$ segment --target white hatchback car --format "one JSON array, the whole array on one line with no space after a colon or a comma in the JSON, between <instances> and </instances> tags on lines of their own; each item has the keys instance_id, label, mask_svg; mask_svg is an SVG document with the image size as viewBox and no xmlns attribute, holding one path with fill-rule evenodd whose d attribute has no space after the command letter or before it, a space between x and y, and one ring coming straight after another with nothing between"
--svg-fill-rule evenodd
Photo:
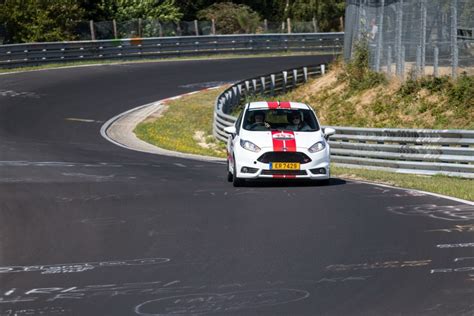
<instances>
[{"instance_id":1,"label":"white hatchback car","mask_svg":"<svg viewBox=\"0 0 474 316\"><path fill-rule=\"evenodd\" d=\"M335 134L335 130L331 128L321 130L319 122L313 110L307 104L292 102L252 102L247 104L234 125L224 129L229 135L227 149L228 181L233 182L233 186L240 186L244 184L245 179L273 178L282 179L310 179L328 183L330 176L330 154L328 140L329 136Z\"/></svg>"}]
</instances>

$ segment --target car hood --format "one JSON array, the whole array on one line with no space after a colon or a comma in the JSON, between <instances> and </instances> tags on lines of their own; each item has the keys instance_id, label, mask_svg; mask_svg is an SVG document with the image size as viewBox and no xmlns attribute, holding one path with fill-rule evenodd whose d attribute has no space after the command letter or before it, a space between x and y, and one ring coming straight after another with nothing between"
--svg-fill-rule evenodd
<instances>
[{"instance_id":1,"label":"car hood","mask_svg":"<svg viewBox=\"0 0 474 316\"><path fill-rule=\"evenodd\" d=\"M313 132L304 132L279 130L277 131L249 131L241 130L240 138L251 142L263 149L273 149L278 150L283 146L289 145L290 146L296 146L296 150L301 149L306 149L318 142L324 140L321 130Z\"/></svg>"}]
</instances>

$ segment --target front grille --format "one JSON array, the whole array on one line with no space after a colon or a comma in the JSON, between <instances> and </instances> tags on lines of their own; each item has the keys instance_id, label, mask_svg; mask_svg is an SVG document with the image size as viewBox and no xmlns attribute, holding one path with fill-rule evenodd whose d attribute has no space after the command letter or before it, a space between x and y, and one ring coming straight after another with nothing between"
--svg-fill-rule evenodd
<instances>
[{"instance_id":1,"label":"front grille","mask_svg":"<svg viewBox=\"0 0 474 316\"><path fill-rule=\"evenodd\" d=\"M262 175L307 175L307 172L304 170L262 170Z\"/></svg>"},{"instance_id":2,"label":"front grille","mask_svg":"<svg viewBox=\"0 0 474 316\"><path fill-rule=\"evenodd\" d=\"M306 154L299 152L267 152L262 155L257 159L258 161L263 163L278 162L297 162L303 164L311 162L311 160Z\"/></svg>"}]
</instances>

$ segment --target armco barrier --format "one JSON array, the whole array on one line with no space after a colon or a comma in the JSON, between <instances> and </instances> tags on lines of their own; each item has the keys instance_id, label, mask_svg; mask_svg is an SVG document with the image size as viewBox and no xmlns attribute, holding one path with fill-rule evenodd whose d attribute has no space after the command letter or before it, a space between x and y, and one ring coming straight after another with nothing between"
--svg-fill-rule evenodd
<instances>
[{"instance_id":1,"label":"armco barrier","mask_svg":"<svg viewBox=\"0 0 474 316\"><path fill-rule=\"evenodd\" d=\"M6 68L72 61L93 60L136 59L223 54L236 54L290 52L322 52L338 54L342 52L344 33L306 33L302 34L280 34L246 35L191 36L180 37L139 38L112 40L40 43L4 45L0 45L0 68Z\"/></svg>"},{"instance_id":2,"label":"armco barrier","mask_svg":"<svg viewBox=\"0 0 474 316\"><path fill-rule=\"evenodd\" d=\"M418 129L393 129L363 128L330 126L336 130L336 134L332 136L329 142L331 146L331 160L339 166L386 170L407 173L433 175L440 174L470 178L474 178L474 130L440 130ZM235 123L236 118L230 114L247 97L261 94L269 96L273 96L279 92L291 89L304 83L309 77L324 74L325 70L325 65L319 65L284 71L242 81L230 86L221 94L216 99L214 115L214 136L221 141L227 141L228 135L223 129Z\"/></svg>"}]
</instances>

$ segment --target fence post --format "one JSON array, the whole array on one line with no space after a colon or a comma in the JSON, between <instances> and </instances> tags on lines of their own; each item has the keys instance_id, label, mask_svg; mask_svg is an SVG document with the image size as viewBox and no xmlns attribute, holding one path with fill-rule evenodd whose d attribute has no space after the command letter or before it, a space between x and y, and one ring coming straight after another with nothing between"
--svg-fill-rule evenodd
<instances>
[{"instance_id":1,"label":"fence post","mask_svg":"<svg viewBox=\"0 0 474 316\"><path fill-rule=\"evenodd\" d=\"M275 94L275 80L276 82L275 74L271 74L270 76L271 80L270 85L271 91L271 95L274 96Z\"/></svg>"},{"instance_id":2,"label":"fence post","mask_svg":"<svg viewBox=\"0 0 474 316\"><path fill-rule=\"evenodd\" d=\"M421 62L422 56L421 58L422 50L421 45L418 45L416 52L416 78L419 78L421 74Z\"/></svg>"},{"instance_id":3,"label":"fence post","mask_svg":"<svg viewBox=\"0 0 474 316\"><path fill-rule=\"evenodd\" d=\"M390 77L392 73L392 47L390 46L388 46L387 57L387 73Z\"/></svg>"},{"instance_id":4,"label":"fence post","mask_svg":"<svg viewBox=\"0 0 474 316\"><path fill-rule=\"evenodd\" d=\"M250 83L247 79L245 82L245 86L246 90L245 88L246 91L246 95L248 95L250 91Z\"/></svg>"},{"instance_id":5,"label":"fence post","mask_svg":"<svg viewBox=\"0 0 474 316\"><path fill-rule=\"evenodd\" d=\"M308 80L308 69L307 67L303 67L304 79L305 82L309 81Z\"/></svg>"},{"instance_id":6,"label":"fence post","mask_svg":"<svg viewBox=\"0 0 474 316\"><path fill-rule=\"evenodd\" d=\"M375 67L375 71L378 72L380 71L381 50L382 48L382 38L383 30L384 14L385 0L381 0L380 12L379 17L377 35L376 41L377 40L376 46Z\"/></svg>"},{"instance_id":7,"label":"fence post","mask_svg":"<svg viewBox=\"0 0 474 316\"><path fill-rule=\"evenodd\" d=\"M96 38L95 36L94 21L92 20L90 20L89 27L90 25L90 31L91 39L93 42Z\"/></svg>"},{"instance_id":8,"label":"fence post","mask_svg":"<svg viewBox=\"0 0 474 316\"><path fill-rule=\"evenodd\" d=\"M138 20L138 37L142 37L142 20L140 17Z\"/></svg>"},{"instance_id":9,"label":"fence post","mask_svg":"<svg viewBox=\"0 0 474 316\"><path fill-rule=\"evenodd\" d=\"M195 20L194 21L195 35L198 36L199 36L199 31L198 22L199 21Z\"/></svg>"},{"instance_id":10,"label":"fence post","mask_svg":"<svg viewBox=\"0 0 474 316\"><path fill-rule=\"evenodd\" d=\"M211 20L212 24L211 29L212 35L216 35L216 30L215 19L213 19Z\"/></svg>"},{"instance_id":11,"label":"fence post","mask_svg":"<svg viewBox=\"0 0 474 316\"><path fill-rule=\"evenodd\" d=\"M405 73L405 58L406 48L403 44L401 52L401 71L400 76L403 80Z\"/></svg>"},{"instance_id":12,"label":"fence post","mask_svg":"<svg viewBox=\"0 0 474 316\"><path fill-rule=\"evenodd\" d=\"M316 19L314 16L312 19L313 28L315 33L319 32L318 31Z\"/></svg>"},{"instance_id":13,"label":"fence post","mask_svg":"<svg viewBox=\"0 0 474 316\"><path fill-rule=\"evenodd\" d=\"M265 81L265 77L262 76L261 79L261 94L264 95L266 86Z\"/></svg>"},{"instance_id":14,"label":"fence post","mask_svg":"<svg viewBox=\"0 0 474 316\"><path fill-rule=\"evenodd\" d=\"M289 18L287 18L287 31L290 35L292 32L291 23L291 19Z\"/></svg>"},{"instance_id":15,"label":"fence post","mask_svg":"<svg viewBox=\"0 0 474 316\"><path fill-rule=\"evenodd\" d=\"M457 77L458 59L458 54L457 33L457 5L458 1L456 0L452 0L451 3L451 48L452 70L452 77L455 78Z\"/></svg>"},{"instance_id":16,"label":"fence post","mask_svg":"<svg viewBox=\"0 0 474 316\"><path fill-rule=\"evenodd\" d=\"M285 33L285 23L283 20L281 27L281 33Z\"/></svg>"},{"instance_id":17,"label":"fence post","mask_svg":"<svg viewBox=\"0 0 474 316\"><path fill-rule=\"evenodd\" d=\"M401 77L403 76L402 67L402 39L403 17L403 0L399 0L401 1L397 4L396 25L396 52L397 56L396 57L396 70L397 76Z\"/></svg>"},{"instance_id":18,"label":"fence post","mask_svg":"<svg viewBox=\"0 0 474 316\"><path fill-rule=\"evenodd\" d=\"M439 75L439 50L437 46L435 46L434 49L434 55L433 68L434 66L433 73L434 77L438 77Z\"/></svg>"},{"instance_id":19,"label":"fence post","mask_svg":"<svg viewBox=\"0 0 474 316\"><path fill-rule=\"evenodd\" d=\"M288 75L287 71L284 71L282 72L283 76L283 93L286 93L287 81L287 75Z\"/></svg>"},{"instance_id":20,"label":"fence post","mask_svg":"<svg viewBox=\"0 0 474 316\"><path fill-rule=\"evenodd\" d=\"M427 15L426 0L421 0L421 35L420 43L421 45L421 60L420 71L421 75L425 75L426 50L426 37L427 19Z\"/></svg>"},{"instance_id":21,"label":"fence post","mask_svg":"<svg viewBox=\"0 0 474 316\"><path fill-rule=\"evenodd\" d=\"M252 79L252 83L254 94L257 94L257 81L256 79Z\"/></svg>"},{"instance_id":22,"label":"fence post","mask_svg":"<svg viewBox=\"0 0 474 316\"><path fill-rule=\"evenodd\" d=\"M297 81L298 73L297 69L294 69L293 72L293 87L296 87L297 85Z\"/></svg>"},{"instance_id":23,"label":"fence post","mask_svg":"<svg viewBox=\"0 0 474 316\"><path fill-rule=\"evenodd\" d=\"M325 75L325 66L323 63L321 66L321 75Z\"/></svg>"},{"instance_id":24,"label":"fence post","mask_svg":"<svg viewBox=\"0 0 474 316\"><path fill-rule=\"evenodd\" d=\"M159 37L163 37L163 30L162 25L159 21L158 23L159 31Z\"/></svg>"},{"instance_id":25,"label":"fence post","mask_svg":"<svg viewBox=\"0 0 474 316\"><path fill-rule=\"evenodd\" d=\"M117 20L113 19L112 24L113 24L113 28L114 38L117 39L118 37L117 30L117 26L116 21Z\"/></svg>"},{"instance_id":26,"label":"fence post","mask_svg":"<svg viewBox=\"0 0 474 316\"><path fill-rule=\"evenodd\" d=\"M268 23L267 19L264 19L264 33L267 33L268 31Z\"/></svg>"}]
</instances>

